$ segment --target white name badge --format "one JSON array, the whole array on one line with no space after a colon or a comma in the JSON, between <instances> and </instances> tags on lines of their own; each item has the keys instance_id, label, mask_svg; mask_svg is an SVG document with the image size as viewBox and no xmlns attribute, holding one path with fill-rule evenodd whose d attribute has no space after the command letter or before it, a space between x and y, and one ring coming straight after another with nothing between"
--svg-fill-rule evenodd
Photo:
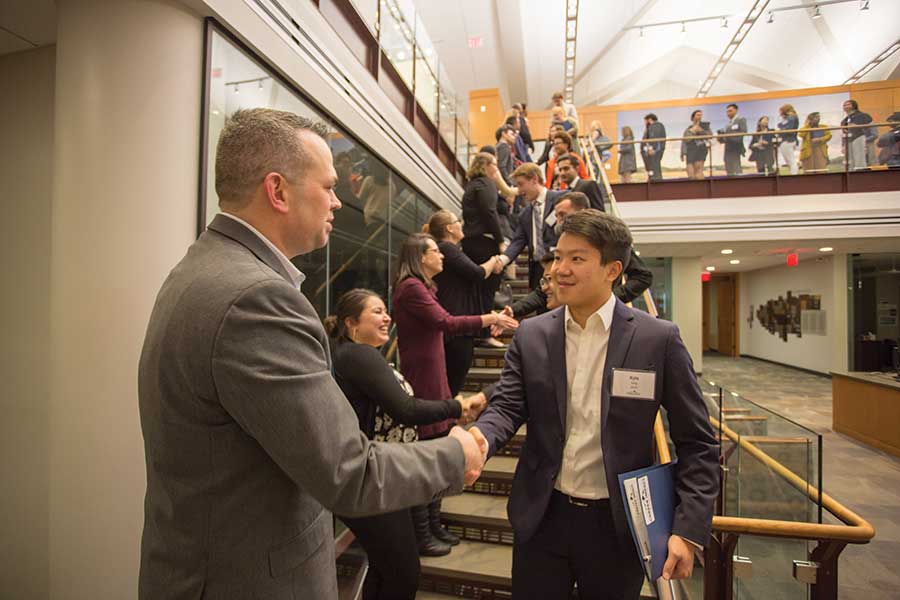
<instances>
[{"instance_id":1,"label":"white name badge","mask_svg":"<svg viewBox=\"0 0 900 600\"><path fill-rule=\"evenodd\" d=\"M557 218L555 214L555 212L551 212L546 218L545 221L548 226L552 227L556 224L557 220Z\"/></svg>"},{"instance_id":2,"label":"white name badge","mask_svg":"<svg viewBox=\"0 0 900 600\"><path fill-rule=\"evenodd\" d=\"M652 371L613 369L613 373L612 388L611 392L612 396L652 401L655 399L655 383L656 373Z\"/></svg>"}]
</instances>

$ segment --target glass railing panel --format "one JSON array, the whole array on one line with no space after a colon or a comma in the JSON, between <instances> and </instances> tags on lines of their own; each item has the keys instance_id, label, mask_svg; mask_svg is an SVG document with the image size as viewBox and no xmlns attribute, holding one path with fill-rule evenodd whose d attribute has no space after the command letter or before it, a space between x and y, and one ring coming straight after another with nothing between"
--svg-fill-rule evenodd
<instances>
[{"instance_id":1,"label":"glass railing panel","mask_svg":"<svg viewBox=\"0 0 900 600\"><path fill-rule=\"evenodd\" d=\"M743 535L739 540L736 552L737 556L746 557L752 561L752 574L748 577L734 577L733 586L735 600L766 600L775 598L796 599L801 600L809 597L809 587L793 578L792 566L794 561L808 561L808 543L803 540L784 539Z\"/></svg>"},{"instance_id":2,"label":"glass railing panel","mask_svg":"<svg viewBox=\"0 0 900 600\"><path fill-rule=\"evenodd\" d=\"M465 168L467 168L469 164L469 141L466 132L464 128L462 119L457 119L456 125L457 129L456 138L456 157L459 163Z\"/></svg>"},{"instance_id":3,"label":"glass railing panel","mask_svg":"<svg viewBox=\"0 0 900 600\"><path fill-rule=\"evenodd\" d=\"M415 89L415 97L424 112L433 123L437 122L438 99L439 93L437 79L435 74L428 63L422 55L422 50L418 48L416 56Z\"/></svg>"},{"instance_id":4,"label":"glass railing panel","mask_svg":"<svg viewBox=\"0 0 900 600\"><path fill-rule=\"evenodd\" d=\"M413 54L414 40L413 21L404 17L396 0L382 0L380 14L380 35L379 40L381 47L408 87L413 89L414 52Z\"/></svg>"}]
</instances>

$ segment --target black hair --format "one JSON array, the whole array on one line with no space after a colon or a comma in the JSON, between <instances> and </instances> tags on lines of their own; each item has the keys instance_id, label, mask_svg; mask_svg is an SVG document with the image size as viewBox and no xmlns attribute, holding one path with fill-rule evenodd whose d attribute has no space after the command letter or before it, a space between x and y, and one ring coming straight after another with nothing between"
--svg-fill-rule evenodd
<instances>
[{"instance_id":1,"label":"black hair","mask_svg":"<svg viewBox=\"0 0 900 600\"><path fill-rule=\"evenodd\" d=\"M497 129L495 133L495 139L499 142L503 133L507 131L511 131L515 132L515 128L508 124L504 124Z\"/></svg>"},{"instance_id":2,"label":"black hair","mask_svg":"<svg viewBox=\"0 0 900 600\"><path fill-rule=\"evenodd\" d=\"M653 113L648 113L648 114L644 116L644 120L649 119L655 122L659 120L658 119L657 116Z\"/></svg>"},{"instance_id":3,"label":"black hair","mask_svg":"<svg viewBox=\"0 0 900 600\"><path fill-rule=\"evenodd\" d=\"M735 110L736 112L738 109L738 105L734 103L731 103L726 106L726 110L728 108L732 108L732 106Z\"/></svg>"},{"instance_id":4,"label":"black hair","mask_svg":"<svg viewBox=\"0 0 900 600\"><path fill-rule=\"evenodd\" d=\"M589 208L569 215L562 223L561 233L581 236L600 252L601 258L601 264L608 264L613 261L619 261L624 269L628 262L633 241L627 225L619 218L598 210Z\"/></svg>"},{"instance_id":5,"label":"black hair","mask_svg":"<svg viewBox=\"0 0 900 600\"><path fill-rule=\"evenodd\" d=\"M692 123L694 118L697 113L701 113L703 112L702 109L696 109L691 113L690 120Z\"/></svg>"},{"instance_id":6,"label":"black hair","mask_svg":"<svg viewBox=\"0 0 900 600\"><path fill-rule=\"evenodd\" d=\"M356 288L348 291L341 295L334 307L334 313L326 318L324 322L324 327L329 336L334 339L338 339L348 337L346 323L347 318L358 320L369 299L373 297L381 299L380 295L370 289Z\"/></svg>"}]
</instances>

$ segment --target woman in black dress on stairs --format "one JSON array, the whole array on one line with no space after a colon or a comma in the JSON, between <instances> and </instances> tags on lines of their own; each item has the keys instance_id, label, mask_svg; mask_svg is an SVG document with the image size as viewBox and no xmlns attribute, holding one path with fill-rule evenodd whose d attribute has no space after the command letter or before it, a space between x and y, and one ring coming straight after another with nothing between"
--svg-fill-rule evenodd
<instances>
[{"instance_id":1,"label":"woman in black dress on stairs","mask_svg":"<svg viewBox=\"0 0 900 600\"><path fill-rule=\"evenodd\" d=\"M335 378L358 416L360 429L369 439L402 443L415 442L418 437L415 425L435 422L450 418L474 420L484 407L483 396L439 401L417 399L412 394L412 389L402 376L389 365L378 349L388 341L391 320L381 296L370 290L354 289L342 295L335 307L335 314L326 319L325 325L333 344L333 362ZM458 540L438 524L430 524L426 506L361 518L340 517L366 551L369 559L369 569L363 589L363 600L415 599L420 570L419 554L427 556L447 554L450 550L450 542Z\"/></svg>"}]
</instances>

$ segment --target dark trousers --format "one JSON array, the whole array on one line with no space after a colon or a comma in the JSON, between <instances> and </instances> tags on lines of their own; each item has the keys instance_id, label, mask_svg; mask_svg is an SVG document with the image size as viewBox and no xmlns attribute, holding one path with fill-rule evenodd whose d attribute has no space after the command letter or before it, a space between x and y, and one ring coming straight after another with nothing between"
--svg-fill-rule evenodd
<instances>
[{"instance_id":1,"label":"dark trousers","mask_svg":"<svg viewBox=\"0 0 900 600\"><path fill-rule=\"evenodd\" d=\"M651 181L657 181L662 180L661 163L663 152L658 152L652 156L646 153L642 154L645 166L648 173L648 179Z\"/></svg>"},{"instance_id":2,"label":"dark trousers","mask_svg":"<svg viewBox=\"0 0 900 600\"><path fill-rule=\"evenodd\" d=\"M415 599L420 572L418 549L409 509L390 513L360 518L340 517L363 547L367 554L369 562L369 568L363 588L363 600L394 600Z\"/></svg>"},{"instance_id":3,"label":"dark trousers","mask_svg":"<svg viewBox=\"0 0 900 600\"><path fill-rule=\"evenodd\" d=\"M726 172L729 176L742 174L742 170L741 159L742 155L739 147L732 148L727 144L724 151L724 159Z\"/></svg>"},{"instance_id":4,"label":"dark trousers","mask_svg":"<svg viewBox=\"0 0 900 600\"><path fill-rule=\"evenodd\" d=\"M525 543L514 543L512 572L513 596L514 600L565 599L571 596L573 584L577 583L579 600L635 600L639 599L644 575L634 546L619 547L608 500L594 501L587 508L571 504L565 495L554 491L548 509L536 534Z\"/></svg>"},{"instance_id":5,"label":"dark trousers","mask_svg":"<svg viewBox=\"0 0 900 600\"><path fill-rule=\"evenodd\" d=\"M528 270L529 288L533 290L540 288L540 280L543 276L544 270L540 262L530 260L528 264ZM545 251L549 252L549 248Z\"/></svg>"},{"instance_id":6,"label":"dark trousers","mask_svg":"<svg viewBox=\"0 0 900 600\"><path fill-rule=\"evenodd\" d=\"M461 245L464 253L476 264L481 264L488 260L492 257L499 254L499 245L493 238L480 236L467 237L463 239ZM479 284L479 295L481 299L482 315L494 309L494 295L501 285L501 274L493 274Z\"/></svg>"},{"instance_id":7,"label":"dark trousers","mask_svg":"<svg viewBox=\"0 0 900 600\"><path fill-rule=\"evenodd\" d=\"M452 397L456 396L462 389L468 372L471 367L474 353L474 338L466 336L445 338L444 344L445 354L445 360L448 382Z\"/></svg>"}]
</instances>

